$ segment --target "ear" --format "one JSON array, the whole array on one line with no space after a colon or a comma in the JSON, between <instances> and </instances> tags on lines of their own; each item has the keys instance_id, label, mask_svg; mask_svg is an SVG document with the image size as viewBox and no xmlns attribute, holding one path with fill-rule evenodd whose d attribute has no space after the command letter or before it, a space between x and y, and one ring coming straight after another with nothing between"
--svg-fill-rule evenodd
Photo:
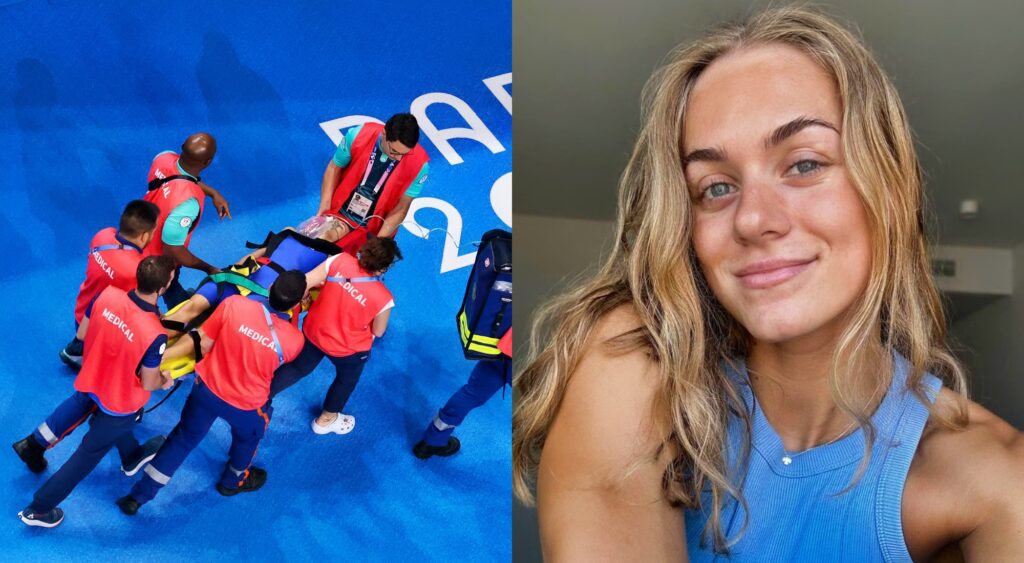
<instances>
[{"instance_id":1,"label":"ear","mask_svg":"<svg viewBox=\"0 0 1024 563\"><path fill-rule=\"evenodd\" d=\"M141 247L144 248L150 243L155 232L155 229L150 231L145 232L140 236Z\"/></svg>"},{"instance_id":2,"label":"ear","mask_svg":"<svg viewBox=\"0 0 1024 563\"><path fill-rule=\"evenodd\" d=\"M158 296L161 296L165 294L172 284L175 278L175 277L172 273L172 275L167 283L158 292Z\"/></svg>"}]
</instances>

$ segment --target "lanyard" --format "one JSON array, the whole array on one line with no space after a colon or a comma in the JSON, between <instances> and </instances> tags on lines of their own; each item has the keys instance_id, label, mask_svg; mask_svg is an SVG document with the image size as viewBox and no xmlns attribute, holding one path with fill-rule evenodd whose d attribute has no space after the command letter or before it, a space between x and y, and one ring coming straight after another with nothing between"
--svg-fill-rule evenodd
<instances>
[{"instance_id":1,"label":"lanyard","mask_svg":"<svg viewBox=\"0 0 1024 563\"><path fill-rule=\"evenodd\" d=\"M266 321L271 332L274 341L275 347L280 365L284 363L283 355L277 333L273 325L270 313L266 306L266 305L261 304L264 312Z\"/></svg>"},{"instance_id":2,"label":"lanyard","mask_svg":"<svg viewBox=\"0 0 1024 563\"><path fill-rule=\"evenodd\" d=\"M91 249L90 254L107 250L116 249L124 249L124 244L109 244L107 245L102 245Z\"/></svg>"},{"instance_id":3,"label":"lanyard","mask_svg":"<svg viewBox=\"0 0 1024 563\"><path fill-rule=\"evenodd\" d=\"M381 140L374 143L364 175L361 185L365 185L372 170L378 154L378 150L384 134L381 132ZM398 162L389 158L390 162L381 177L378 181L373 190L373 194L377 194L392 171Z\"/></svg>"},{"instance_id":4,"label":"lanyard","mask_svg":"<svg viewBox=\"0 0 1024 563\"><path fill-rule=\"evenodd\" d=\"M337 276L329 276L326 280L330 282L336 282L342 284L347 282L356 283L362 283L378 281L383 281L383 276L363 277L349 278Z\"/></svg>"}]
</instances>

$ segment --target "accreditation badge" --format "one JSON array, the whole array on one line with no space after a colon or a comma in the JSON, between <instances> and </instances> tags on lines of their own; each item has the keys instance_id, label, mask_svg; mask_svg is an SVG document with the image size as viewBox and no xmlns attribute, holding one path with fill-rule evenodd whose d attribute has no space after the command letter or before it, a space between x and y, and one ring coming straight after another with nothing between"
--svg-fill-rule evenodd
<instances>
[{"instance_id":1,"label":"accreditation badge","mask_svg":"<svg viewBox=\"0 0 1024 563\"><path fill-rule=\"evenodd\" d=\"M374 201L356 192L353 196L347 208L347 211L354 216L364 220L366 219L371 207Z\"/></svg>"}]
</instances>

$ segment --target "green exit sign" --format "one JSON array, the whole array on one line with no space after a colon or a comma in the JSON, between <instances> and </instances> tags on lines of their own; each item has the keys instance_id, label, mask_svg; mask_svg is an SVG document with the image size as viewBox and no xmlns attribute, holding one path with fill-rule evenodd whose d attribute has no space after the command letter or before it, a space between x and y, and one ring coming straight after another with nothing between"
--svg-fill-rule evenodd
<instances>
[{"instance_id":1,"label":"green exit sign","mask_svg":"<svg viewBox=\"0 0 1024 563\"><path fill-rule=\"evenodd\" d=\"M932 272L934 276L955 277L956 273L956 263L954 260L942 259L931 260Z\"/></svg>"}]
</instances>

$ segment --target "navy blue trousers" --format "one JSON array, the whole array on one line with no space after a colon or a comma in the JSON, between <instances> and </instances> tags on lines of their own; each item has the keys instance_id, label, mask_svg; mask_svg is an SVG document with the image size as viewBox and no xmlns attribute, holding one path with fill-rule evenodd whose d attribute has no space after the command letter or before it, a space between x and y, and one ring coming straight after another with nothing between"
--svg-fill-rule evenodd
<instances>
[{"instance_id":1,"label":"navy blue trousers","mask_svg":"<svg viewBox=\"0 0 1024 563\"><path fill-rule=\"evenodd\" d=\"M36 440L45 447L53 447L88 418L89 429L78 448L59 470L35 493L30 510L37 512L48 512L60 504L83 479L93 471L100 461L115 446L123 463L135 453L140 444L132 433L137 423L135 414L124 416L114 416L100 410L88 394L76 392L56 409L33 433Z\"/></svg>"},{"instance_id":2,"label":"navy blue trousers","mask_svg":"<svg viewBox=\"0 0 1024 563\"><path fill-rule=\"evenodd\" d=\"M327 355L313 344L307 338L299 355L292 362L284 364L275 371L270 390L270 399L308 375L318 366L325 356L331 361L335 368L336 376L328 390L323 405L323 410L327 412L341 413L358 382L370 352L362 352L342 357L336 357Z\"/></svg>"},{"instance_id":3,"label":"navy blue trousers","mask_svg":"<svg viewBox=\"0 0 1024 563\"><path fill-rule=\"evenodd\" d=\"M507 383L510 364L510 359L505 358L498 360L479 360L471 373L468 382L453 394L426 429L422 439L430 446L444 446L456 427L461 424L470 411L484 404L500 389Z\"/></svg>"},{"instance_id":4,"label":"navy blue trousers","mask_svg":"<svg viewBox=\"0 0 1024 563\"><path fill-rule=\"evenodd\" d=\"M133 486L130 495L141 504L153 499L166 484L192 451L203 439L216 419L222 418L230 425L232 441L229 451L229 459L220 479L220 484L229 488L238 488L245 479L261 439L264 435L272 413L271 409L242 410L233 406L216 396L198 377L182 411L181 419L172 431L154 459L143 469L143 478Z\"/></svg>"}]
</instances>

